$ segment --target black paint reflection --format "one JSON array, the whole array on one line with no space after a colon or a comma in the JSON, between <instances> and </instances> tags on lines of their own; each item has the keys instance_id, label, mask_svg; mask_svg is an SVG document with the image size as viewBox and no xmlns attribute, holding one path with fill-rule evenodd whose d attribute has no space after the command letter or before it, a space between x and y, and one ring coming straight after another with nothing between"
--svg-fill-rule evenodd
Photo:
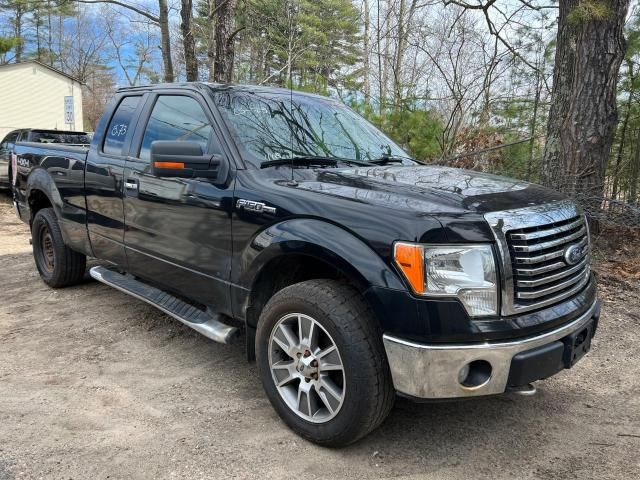
<instances>
[{"instance_id":1,"label":"black paint reflection","mask_svg":"<svg viewBox=\"0 0 640 480\"><path fill-rule=\"evenodd\" d=\"M233 90L213 88L213 97L237 144L248 160L257 165L264 161L281 159L299 155L311 155L363 160L375 159L383 155L407 156L405 152L386 136L343 104L327 98L310 95L291 95L282 91L237 88Z\"/></svg>"}]
</instances>

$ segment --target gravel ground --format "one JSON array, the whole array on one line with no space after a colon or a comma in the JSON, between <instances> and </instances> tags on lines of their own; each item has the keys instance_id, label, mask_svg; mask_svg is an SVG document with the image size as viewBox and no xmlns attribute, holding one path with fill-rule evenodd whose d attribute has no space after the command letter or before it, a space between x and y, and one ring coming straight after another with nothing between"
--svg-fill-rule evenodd
<instances>
[{"instance_id":1,"label":"gravel ground","mask_svg":"<svg viewBox=\"0 0 640 480\"><path fill-rule=\"evenodd\" d=\"M605 311L592 350L574 369L537 384L539 392L533 397L504 396L454 403L416 404L400 399L384 425L360 443L342 450L321 449L292 434L273 412L258 381L255 365L246 363L242 345L227 346L215 344L145 304L108 287L88 280L82 286L52 291L40 281L32 259L27 228L17 220L5 195L0 200L0 479L26 478L85 479L112 478L302 478L539 479L640 479L640 315L639 282L600 282Z\"/></svg>"}]
</instances>

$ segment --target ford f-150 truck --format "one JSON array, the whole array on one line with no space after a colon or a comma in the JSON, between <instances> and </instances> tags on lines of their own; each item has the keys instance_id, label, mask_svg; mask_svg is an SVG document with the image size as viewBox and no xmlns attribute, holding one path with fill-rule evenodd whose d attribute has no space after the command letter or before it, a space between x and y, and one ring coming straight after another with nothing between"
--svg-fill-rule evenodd
<instances>
[{"instance_id":1,"label":"ford f-150 truck","mask_svg":"<svg viewBox=\"0 0 640 480\"><path fill-rule=\"evenodd\" d=\"M558 193L534 184L470 171L425 165L410 159L401 148L349 108L332 99L275 88L188 83L119 89L100 121L89 148L18 142L14 148L16 160L14 197L17 213L31 228L34 258L42 279L53 288L70 286L84 279L87 256L103 260L89 271L93 278L151 304L212 339L224 343L244 331L249 360L255 360L265 392L278 414L297 434L322 445L339 446L354 442L376 428L387 416L397 394L418 400L435 400L492 395L519 388L529 391L530 383L571 367L588 351L601 313L590 265L589 227L579 207Z\"/></svg>"}]
</instances>

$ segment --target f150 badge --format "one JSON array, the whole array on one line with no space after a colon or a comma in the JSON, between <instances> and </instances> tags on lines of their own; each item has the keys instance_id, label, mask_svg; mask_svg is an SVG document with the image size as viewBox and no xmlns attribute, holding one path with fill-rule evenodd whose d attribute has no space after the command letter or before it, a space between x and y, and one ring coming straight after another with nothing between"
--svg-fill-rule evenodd
<instances>
[{"instance_id":1,"label":"f150 badge","mask_svg":"<svg viewBox=\"0 0 640 480\"><path fill-rule=\"evenodd\" d=\"M276 207L271 207L262 202L258 202L241 199L237 199L236 208L259 213L267 213L275 215L276 211Z\"/></svg>"}]
</instances>

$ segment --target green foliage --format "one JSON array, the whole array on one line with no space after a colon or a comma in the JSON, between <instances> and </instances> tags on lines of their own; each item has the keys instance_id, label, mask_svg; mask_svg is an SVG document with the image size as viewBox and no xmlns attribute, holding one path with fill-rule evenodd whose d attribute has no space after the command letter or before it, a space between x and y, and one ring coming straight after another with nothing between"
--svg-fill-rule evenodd
<instances>
[{"instance_id":1,"label":"green foliage","mask_svg":"<svg viewBox=\"0 0 640 480\"><path fill-rule=\"evenodd\" d=\"M523 138L513 134L509 134L504 137L504 144L514 143L516 144L504 148L500 150L501 158L501 167L497 173L513 178L535 182L539 181L539 173L543 152L543 143L538 139L534 139L531 145L529 141L521 143L515 143Z\"/></svg>"},{"instance_id":2,"label":"green foliage","mask_svg":"<svg viewBox=\"0 0 640 480\"><path fill-rule=\"evenodd\" d=\"M625 58L627 60L632 60L640 54L640 16L636 15L628 24L625 32L627 40L627 48Z\"/></svg>"},{"instance_id":3,"label":"green foliage","mask_svg":"<svg viewBox=\"0 0 640 480\"><path fill-rule=\"evenodd\" d=\"M640 124L640 17L636 15L630 19L626 27L627 49L620 73L618 84L618 104L619 120L608 166L608 194L612 197L632 203L639 201L638 193L640 188Z\"/></svg>"},{"instance_id":4,"label":"green foliage","mask_svg":"<svg viewBox=\"0 0 640 480\"><path fill-rule=\"evenodd\" d=\"M6 54L15 48L19 44L20 40L14 37L0 37L0 57Z\"/></svg>"},{"instance_id":5,"label":"green foliage","mask_svg":"<svg viewBox=\"0 0 640 480\"><path fill-rule=\"evenodd\" d=\"M305 76L304 83L311 83L319 87L319 91L326 90L331 83L340 83L348 79L348 75L343 75L341 71L356 64L360 56L360 13L349 0L315 0L315 1L301 3L302 17L301 28L308 30L308 36L313 39L308 53L305 57L307 64L303 67L310 73Z\"/></svg>"},{"instance_id":6,"label":"green foliage","mask_svg":"<svg viewBox=\"0 0 640 480\"><path fill-rule=\"evenodd\" d=\"M578 25L583 23L605 19L609 17L612 13L610 5L605 0L583 0L574 8L568 13L568 22L573 25Z\"/></svg>"},{"instance_id":7,"label":"green foliage","mask_svg":"<svg viewBox=\"0 0 640 480\"><path fill-rule=\"evenodd\" d=\"M19 49L22 58L34 58L49 64L53 64L55 60L59 59L63 52L55 52L53 46L47 46L47 38L53 37L53 32L49 32L49 24L59 24L61 19L78 14L77 2L70 0L0 0L0 11L13 31L16 38L5 38L3 43L0 47L0 56L13 49L17 55ZM9 44L13 45L6 52L2 52Z\"/></svg>"},{"instance_id":8,"label":"green foliage","mask_svg":"<svg viewBox=\"0 0 640 480\"><path fill-rule=\"evenodd\" d=\"M249 66L243 65L242 60L238 59L236 66L238 80L262 82L286 86L293 82L293 88L327 95L331 88L346 87L350 88L356 85L358 72L348 71L361 59L360 12L350 0L253 0L237 12L236 24L246 27L243 37L250 50Z\"/></svg>"},{"instance_id":9,"label":"green foliage","mask_svg":"<svg viewBox=\"0 0 640 480\"><path fill-rule=\"evenodd\" d=\"M441 151L439 140L442 136L443 126L441 119L432 111L425 109L409 109L397 111L386 111L381 114L366 106L362 103L354 103L352 107L405 149L414 158L425 161L434 160L440 157Z\"/></svg>"}]
</instances>

